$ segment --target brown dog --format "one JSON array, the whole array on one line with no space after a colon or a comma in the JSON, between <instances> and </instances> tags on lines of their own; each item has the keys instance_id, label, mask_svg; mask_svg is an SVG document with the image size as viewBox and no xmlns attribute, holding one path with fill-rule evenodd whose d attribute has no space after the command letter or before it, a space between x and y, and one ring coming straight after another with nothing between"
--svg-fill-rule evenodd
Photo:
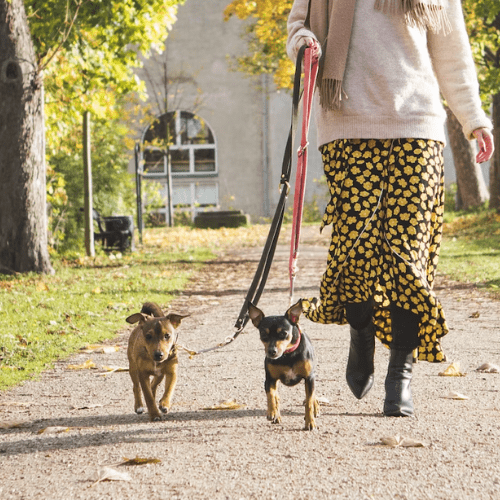
<instances>
[{"instance_id":1,"label":"brown dog","mask_svg":"<svg viewBox=\"0 0 500 500\"><path fill-rule=\"evenodd\" d=\"M130 335L128 346L129 372L132 380L135 403L135 413L142 414L145 410L142 403L141 388L147 407L151 421L161 420L161 416L155 400L157 387L165 377L165 392L160 401L160 409L164 414L169 411L174 390L176 385L178 360L176 344L177 336L174 331L186 316L171 313L165 316L157 304L150 302L144 304L140 312L127 317L126 322L133 324L140 322ZM151 383L150 376L154 377Z\"/></svg>"}]
</instances>

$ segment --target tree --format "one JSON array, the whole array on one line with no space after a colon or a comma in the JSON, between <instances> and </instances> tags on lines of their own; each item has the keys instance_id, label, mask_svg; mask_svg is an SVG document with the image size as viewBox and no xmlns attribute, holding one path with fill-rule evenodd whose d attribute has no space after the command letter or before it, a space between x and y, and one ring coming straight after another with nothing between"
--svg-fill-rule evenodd
<instances>
[{"instance_id":1,"label":"tree","mask_svg":"<svg viewBox=\"0 0 500 500\"><path fill-rule=\"evenodd\" d=\"M161 46L175 17L175 6L183 0L25 0L0 0L0 142L2 146L0 156L0 209L0 265L4 272L52 272L47 250L45 194L44 140L43 127L42 74L46 77L46 89L49 100L47 119L49 133L47 142L49 155L60 147L62 136L71 132L83 111L92 111L102 117L117 113L113 108L126 92L143 90L143 85L134 77L133 68L142 65L138 53L148 54L152 47Z\"/></svg>"},{"instance_id":2,"label":"tree","mask_svg":"<svg viewBox=\"0 0 500 500\"><path fill-rule=\"evenodd\" d=\"M483 101L485 109L492 109L493 131L496 148L494 155L490 163L490 207L500 211L500 88L500 2L496 0L463 0L463 5L474 57L476 62Z\"/></svg>"},{"instance_id":3,"label":"tree","mask_svg":"<svg viewBox=\"0 0 500 500\"><path fill-rule=\"evenodd\" d=\"M462 127L458 120L449 108L446 106L447 118L447 129L456 173L457 185L457 199L456 208L466 210L483 205L489 198L488 190L485 183L480 165L476 163L475 159L477 151L474 142L467 140L463 133Z\"/></svg>"},{"instance_id":4,"label":"tree","mask_svg":"<svg viewBox=\"0 0 500 500\"><path fill-rule=\"evenodd\" d=\"M32 41L30 35L23 0L0 0L0 205L0 272L6 273L34 271L40 273L53 273L47 249L46 198L45 167L43 155L43 145L44 139L42 106L42 84Z\"/></svg>"}]
</instances>

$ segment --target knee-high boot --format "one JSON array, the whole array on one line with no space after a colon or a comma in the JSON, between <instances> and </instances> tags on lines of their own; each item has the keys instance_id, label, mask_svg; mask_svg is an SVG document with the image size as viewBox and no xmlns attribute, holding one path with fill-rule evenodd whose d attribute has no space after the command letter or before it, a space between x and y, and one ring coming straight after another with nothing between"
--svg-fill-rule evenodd
<instances>
[{"instance_id":1,"label":"knee-high boot","mask_svg":"<svg viewBox=\"0 0 500 500\"><path fill-rule=\"evenodd\" d=\"M390 358L387 375L385 382L386 397L384 404L384 416L409 417L414 415L414 409L410 384L412 376L413 354L413 350L403 349L397 349L391 347Z\"/></svg>"},{"instance_id":2,"label":"knee-high boot","mask_svg":"<svg viewBox=\"0 0 500 500\"><path fill-rule=\"evenodd\" d=\"M351 338L349 354L346 373L346 379L349 387L355 396L359 399L363 398L373 386L374 378L374 363L375 337L374 326L371 319L368 324L362 328L356 329L351 326L350 331Z\"/></svg>"}]
</instances>

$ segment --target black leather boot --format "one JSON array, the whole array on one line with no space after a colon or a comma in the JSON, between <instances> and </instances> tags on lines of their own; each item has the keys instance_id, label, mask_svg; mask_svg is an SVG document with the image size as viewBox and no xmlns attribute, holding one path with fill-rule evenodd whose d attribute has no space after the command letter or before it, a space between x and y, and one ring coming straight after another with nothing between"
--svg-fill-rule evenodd
<instances>
[{"instance_id":1,"label":"black leather boot","mask_svg":"<svg viewBox=\"0 0 500 500\"><path fill-rule=\"evenodd\" d=\"M384 415L396 417L410 417L414 415L414 409L410 384L412 376L413 358L413 350L391 348L389 365L385 384L386 396L384 404Z\"/></svg>"},{"instance_id":2,"label":"black leather boot","mask_svg":"<svg viewBox=\"0 0 500 500\"><path fill-rule=\"evenodd\" d=\"M357 330L350 326L351 339L346 374L347 384L355 396L359 399L363 398L373 386L374 378L374 361L375 341L374 326L370 319L368 325Z\"/></svg>"}]
</instances>

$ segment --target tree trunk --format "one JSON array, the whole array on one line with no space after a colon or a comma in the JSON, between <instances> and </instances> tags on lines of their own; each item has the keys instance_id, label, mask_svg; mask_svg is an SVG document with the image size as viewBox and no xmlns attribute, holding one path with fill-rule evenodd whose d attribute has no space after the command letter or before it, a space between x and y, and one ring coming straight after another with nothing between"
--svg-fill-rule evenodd
<instances>
[{"instance_id":1,"label":"tree trunk","mask_svg":"<svg viewBox=\"0 0 500 500\"><path fill-rule=\"evenodd\" d=\"M493 96L493 111L492 115L495 150L492 158L490 162L490 207L495 209L500 213L500 93L498 93Z\"/></svg>"},{"instance_id":2,"label":"tree trunk","mask_svg":"<svg viewBox=\"0 0 500 500\"><path fill-rule=\"evenodd\" d=\"M449 108L446 108L447 114L447 129L456 173L457 183L457 208L462 209L470 209L481 205L489 199L488 191L485 183L480 165L476 163L475 158L477 152L475 145L472 141L467 140L463 133L461 125Z\"/></svg>"},{"instance_id":3,"label":"tree trunk","mask_svg":"<svg viewBox=\"0 0 500 500\"><path fill-rule=\"evenodd\" d=\"M49 258L47 242L46 187L46 176L43 152L43 108L40 77L36 62L34 49L29 31L23 0L0 0L0 273L22 272L53 273Z\"/></svg>"}]
</instances>

